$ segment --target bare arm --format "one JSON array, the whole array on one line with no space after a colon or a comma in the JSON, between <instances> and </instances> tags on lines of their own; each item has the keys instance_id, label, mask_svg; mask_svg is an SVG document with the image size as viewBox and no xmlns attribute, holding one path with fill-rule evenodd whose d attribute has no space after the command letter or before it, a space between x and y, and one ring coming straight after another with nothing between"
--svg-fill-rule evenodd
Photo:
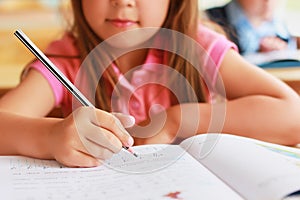
<instances>
[{"instance_id":1,"label":"bare arm","mask_svg":"<svg viewBox=\"0 0 300 200\"><path fill-rule=\"evenodd\" d=\"M0 100L0 155L22 155L45 159L55 159L68 166L73 166L88 167L98 165L99 163L98 159L103 160L108 159L112 154L121 150L122 143L128 146L132 145L129 135L126 131L120 124L116 117L109 113L96 109L85 107L80 108L64 119L45 118L44 116L54 107L54 96L50 87L47 82L40 73L34 70L30 70L30 72L19 86L5 95Z\"/></svg>"},{"instance_id":2,"label":"bare arm","mask_svg":"<svg viewBox=\"0 0 300 200\"><path fill-rule=\"evenodd\" d=\"M205 103L195 104L196 103L177 105L172 107L167 110L167 121L159 133L146 139L136 139L136 144L150 143L173 142L176 137L187 138L197 133L216 132L220 132L227 133L254 138L286 145L294 145L300 142L300 100L297 94L284 83L257 67L253 66L245 61L235 52L231 50L226 54L220 69L220 73L225 87L227 101L224 106L217 108L218 106ZM217 123L210 126L212 116ZM179 124L183 124L179 131ZM190 128L196 125L194 128Z\"/></svg>"},{"instance_id":3,"label":"bare arm","mask_svg":"<svg viewBox=\"0 0 300 200\"><path fill-rule=\"evenodd\" d=\"M253 66L245 61L234 51L229 51L225 57L220 70L223 79L228 100L226 119L223 131L227 133L232 133L245 136L282 144L293 145L300 142L300 100L297 94L285 84L259 68Z\"/></svg>"},{"instance_id":4,"label":"bare arm","mask_svg":"<svg viewBox=\"0 0 300 200\"><path fill-rule=\"evenodd\" d=\"M45 127L50 126L58 120L51 119L47 120L38 117L45 116L54 106L54 97L48 84L44 78L32 69L28 75L19 86L6 94L0 100L0 127L1 131L0 152L2 154L20 154L37 157L42 158L52 158L44 140L50 129Z\"/></svg>"}]
</instances>

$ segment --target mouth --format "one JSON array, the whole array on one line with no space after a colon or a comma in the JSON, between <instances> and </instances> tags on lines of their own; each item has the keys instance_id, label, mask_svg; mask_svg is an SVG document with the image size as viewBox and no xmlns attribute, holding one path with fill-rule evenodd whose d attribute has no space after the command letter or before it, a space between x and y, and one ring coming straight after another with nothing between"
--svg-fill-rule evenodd
<instances>
[{"instance_id":1,"label":"mouth","mask_svg":"<svg viewBox=\"0 0 300 200\"><path fill-rule=\"evenodd\" d=\"M125 19L107 19L106 21L110 23L116 27L121 28L125 28L138 24L138 21L129 20Z\"/></svg>"}]
</instances>

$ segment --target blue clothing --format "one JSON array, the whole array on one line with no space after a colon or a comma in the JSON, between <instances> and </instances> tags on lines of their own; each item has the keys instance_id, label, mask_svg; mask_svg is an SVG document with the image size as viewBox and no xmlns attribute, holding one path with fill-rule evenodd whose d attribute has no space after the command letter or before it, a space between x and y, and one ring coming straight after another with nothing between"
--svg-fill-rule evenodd
<instances>
[{"instance_id":1,"label":"blue clothing","mask_svg":"<svg viewBox=\"0 0 300 200\"><path fill-rule=\"evenodd\" d=\"M277 17L270 21L263 23L261 26L254 28L249 21L244 13L242 9L236 0L232 0L231 2L222 7L222 9L216 8L211 9L207 12L210 18L224 27L228 26L233 29L236 35L235 38L232 38L233 41L238 43L238 48L239 46L240 53L245 54L250 53L254 53L259 51L260 41L263 38L267 36L275 36L280 38L288 43L288 48L297 50L297 44L295 38L291 36L284 22ZM220 12L220 10L224 10L222 16L228 18L223 20L227 22L222 24L216 20L216 12Z\"/></svg>"}]
</instances>

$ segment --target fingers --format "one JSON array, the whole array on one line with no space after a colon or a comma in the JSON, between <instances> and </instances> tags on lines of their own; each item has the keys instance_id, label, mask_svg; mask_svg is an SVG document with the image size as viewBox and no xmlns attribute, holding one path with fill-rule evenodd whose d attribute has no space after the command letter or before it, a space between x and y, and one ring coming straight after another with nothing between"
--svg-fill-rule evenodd
<instances>
[{"instance_id":1,"label":"fingers","mask_svg":"<svg viewBox=\"0 0 300 200\"><path fill-rule=\"evenodd\" d=\"M83 152L77 151L72 151L72 155L68 155L67 158L68 159L64 159L56 158L57 161L66 166L71 167L95 167L101 165L101 160L99 160L92 156Z\"/></svg>"},{"instance_id":2,"label":"fingers","mask_svg":"<svg viewBox=\"0 0 300 200\"><path fill-rule=\"evenodd\" d=\"M105 160L106 160L112 157L114 153L116 153L120 151L121 149L121 145L116 152L114 152L107 148L96 143L95 142L88 139L87 139L86 143L88 143L84 146L87 146L86 151L84 149L83 153L91 154L94 157L98 159Z\"/></svg>"},{"instance_id":3,"label":"fingers","mask_svg":"<svg viewBox=\"0 0 300 200\"><path fill-rule=\"evenodd\" d=\"M114 153L118 153L122 148L122 146L131 147L133 144L133 139L124 127L132 126L135 122L134 117L118 113L110 113L97 109L89 107L80 107L74 111L71 117L66 118L64 125L61 127L66 130L65 135L71 135L74 139L73 143L68 136L64 141L60 141L61 144L66 143L68 146L62 154L58 153L59 155L63 155L65 159L61 159L62 163L68 166L74 166L87 167L100 165L96 159L105 160L111 157ZM75 133L74 130L78 133L74 135L70 133ZM74 152L76 153L69 153L69 151ZM70 157L69 154L73 154ZM69 126L72 128L67 128Z\"/></svg>"},{"instance_id":4,"label":"fingers","mask_svg":"<svg viewBox=\"0 0 300 200\"><path fill-rule=\"evenodd\" d=\"M134 122L133 118L120 114L112 114L104 111L89 107L81 107L77 109L70 115L66 118L57 122L53 127L49 135L49 149L54 158L59 162L67 166L74 167L91 167L100 165L98 159L103 160L110 158L113 154L118 152L125 146L129 147L133 145L133 139L122 125L122 123L127 126L131 126ZM51 147L56 146L56 149ZM118 117L122 120L120 121L117 117Z\"/></svg>"},{"instance_id":5,"label":"fingers","mask_svg":"<svg viewBox=\"0 0 300 200\"><path fill-rule=\"evenodd\" d=\"M107 130L114 134L121 142L123 144L128 147L132 146L134 142L132 137L130 135L126 130L118 118L112 114L101 110L96 109L95 112L96 116L92 121L95 125ZM123 123L124 122L128 124L126 125L131 125L132 123L132 119L122 116ZM130 122L125 122L125 121L129 121ZM117 115L120 116L122 115Z\"/></svg>"},{"instance_id":6,"label":"fingers","mask_svg":"<svg viewBox=\"0 0 300 200\"><path fill-rule=\"evenodd\" d=\"M85 131L83 136L80 132L81 137L80 137L82 142L89 153L96 157L105 158L103 157L98 155L103 151L106 149L112 153L116 153L120 151L122 147L122 144L120 140L113 134L109 131L95 125L91 125L93 126L85 127Z\"/></svg>"},{"instance_id":7,"label":"fingers","mask_svg":"<svg viewBox=\"0 0 300 200\"><path fill-rule=\"evenodd\" d=\"M134 117L130 115L126 115L122 113L117 113L113 112L112 114L119 119L122 124L125 128L128 128L134 126L135 122L135 118Z\"/></svg>"},{"instance_id":8,"label":"fingers","mask_svg":"<svg viewBox=\"0 0 300 200\"><path fill-rule=\"evenodd\" d=\"M260 50L263 52L265 52L277 50L281 50L287 48L287 43L281 39L277 37L266 37L262 39L260 45Z\"/></svg>"},{"instance_id":9,"label":"fingers","mask_svg":"<svg viewBox=\"0 0 300 200\"><path fill-rule=\"evenodd\" d=\"M105 160L111 157L113 153L116 153L120 151L123 145L129 147L133 146L133 139L126 130L122 124L128 126L132 126L134 123L134 117L118 113L111 114L102 110L95 109L93 108L83 107L78 109L74 113L74 117L77 131L84 148L79 148L79 150L98 158ZM118 119L120 117L121 121Z\"/></svg>"}]
</instances>

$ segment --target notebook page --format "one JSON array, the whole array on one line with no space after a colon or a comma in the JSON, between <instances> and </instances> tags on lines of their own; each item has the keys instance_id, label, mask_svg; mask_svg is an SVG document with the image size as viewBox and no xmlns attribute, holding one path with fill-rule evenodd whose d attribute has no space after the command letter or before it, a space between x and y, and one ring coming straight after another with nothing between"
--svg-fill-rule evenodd
<instances>
[{"instance_id":1,"label":"notebook page","mask_svg":"<svg viewBox=\"0 0 300 200\"><path fill-rule=\"evenodd\" d=\"M193 138L190 138L182 142L181 146L186 149L204 165L242 195L247 199L263 200L268 199L281 199L287 195L300 189L300 167L294 164L288 159L283 158L283 156L262 146L255 143L255 140L247 139L241 137L223 134L215 134L215 137L210 137L208 140L205 135L200 135ZM205 143L205 155L201 150Z\"/></svg>"},{"instance_id":2,"label":"notebook page","mask_svg":"<svg viewBox=\"0 0 300 200\"><path fill-rule=\"evenodd\" d=\"M242 56L251 63L258 65L264 64L276 61L285 60L289 60L300 61L300 51L298 50L281 50L279 51L275 51L260 53L262 52L257 53L253 53L244 55Z\"/></svg>"},{"instance_id":3,"label":"notebook page","mask_svg":"<svg viewBox=\"0 0 300 200\"><path fill-rule=\"evenodd\" d=\"M180 147L171 145L170 147L160 146L147 146L135 148L135 151L139 153L142 157L139 161L134 160L133 156L125 152L117 155L107 163L99 167L91 168L66 168L53 161L49 161L34 159L23 157L0 157L0 188L1 198L6 199L22 200L61 199L84 200L105 199L136 199L140 200L147 199L194 199L198 197L202 199L242 199L189 155L185 153L178 157L183 151ZM167 150L168 155L164 155L165 151L158 151L160 147ZM134 174L133 169L144 169ZM158 165L161 161L165 166ZM169 160L166 166L166 160ZM161 167L155 170L157 166Z\"/></svg>"}]
</instances>

